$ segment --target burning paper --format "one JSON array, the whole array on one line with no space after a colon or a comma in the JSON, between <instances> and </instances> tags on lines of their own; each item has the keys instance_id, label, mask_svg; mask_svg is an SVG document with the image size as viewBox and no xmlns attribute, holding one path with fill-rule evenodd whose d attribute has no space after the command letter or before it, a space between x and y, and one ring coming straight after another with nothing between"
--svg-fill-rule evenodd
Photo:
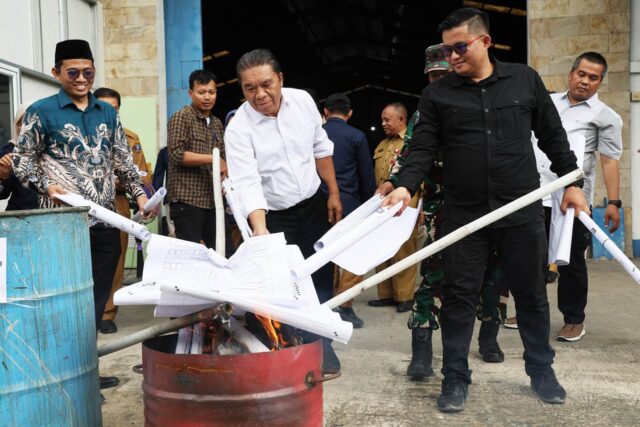
<instances>
[{"instance_id":1,"label":"burning paper","mask_svg":"<svg viewBox=\"0 0 640 427\"><path fill-rule=\"evenodd\" d=\"M321 306L310 277L295 283L291 280L291 267L305 261L298 247L286 244L283 233L252 237L242 244L236 253L228 260L202 245L162 236L154 235L149 243L142 282L123 288L115 293L114 302L119 305L156 304L156 315L174 315L198 311L217 302L229 302L239 309L252 312L295 327L346 343L352 334L352 323L342 321L339 314Z\"/></svg>"}]
</instances>

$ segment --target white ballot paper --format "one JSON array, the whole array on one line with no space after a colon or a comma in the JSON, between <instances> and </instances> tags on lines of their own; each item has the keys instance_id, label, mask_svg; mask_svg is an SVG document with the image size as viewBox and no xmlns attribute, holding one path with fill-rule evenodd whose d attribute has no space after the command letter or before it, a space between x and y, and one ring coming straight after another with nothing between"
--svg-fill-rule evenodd
<instances>
[{"instance_id":1,"label":"white ballot paper","mask_svg":"<svg viewBox=\"0 0 640 427\"><path fill-rule=\"evenodd\" d=\"M548 262L561 266L569 264L573 225L574 219L574 211L571 207L571 212L568 210L566 215L562 213L560 207L564 193L564 189L555 192L550 195L552 208L550 225L548 251ZM584 133L577 124L573 124L570 122L563 122L571 148L577 159L577 164L582 166L584 157L585 141ZM544 153L534 144L534 150L541 178L544 183L553 181L559 177L549 169L551 163ZM548 201L544 203L547 205Z\"/></svg>"},{"instance_id":2,"label":"white ballot paper","mask_svg":"<svg viewBox=\"0 0 640 427\"><path fill-rule=\"evenodd\" d=\"M185 315L208 307L220 302L230 302L237 311L250 311L310 332L346 343L352 334L352 323L342 321L338 314L320 304L310 277L295 283L291 279L291 266L299 264L305 260L296 245L286 245L283 232L268 235L253 237L242 244L234 255L228 260L203 245L158 235L153 235L148 245L142 282L118 290L114 296L114 303L121 305L156 304L156 316L170 316Z\"/></svg>"},{"instance_id":3,"label":"white ballot paper","mask_svg":"<svg viewBox=\"0 0 640 427\"><path fill-rule=\"evenodd\" d=\"M640 284L640 271L635 265L609 237L606 232L601 229L593 220L590 216L583 211L579 215L579 219L584 225L594 236L610 253L614 258L625 270L634 279L636 283Z\"/></svg>"},{"instance_id":4,"label":"white ballot paper","mask_svg":"<svg viewBox=\"0 0 640 427\"><path fill-rule=\"evenodd\" d=\"M222 187L230 210L239 229L244 241L248 240L252 235L252 231L246 218L241 214L240 207L240 203L237 192L234 190L233 183L229 177L222 182Z\"/></svg>"},{"instance_id":5,"label":"white ballot paper","mask_svg":"<svg viewBox=\"0 0 640 427\"><path fill-rule=\"evenodd\" d=\"M394 256L400 248L410 237L416 224L418 216L422 207L421 200L416 208L407 207L401 216L394 216L351 246L331 261L350 272L355 274L362 275Z\"/></svg>"},{"instance_id":6,"label":"white ballot paper","mask_svg":"<svg viewBox=\"0 0 640 427\"><path fill-rule=\"evenodd\" d=\"M217 291L207 284L188 284L184 285L162 285L162 291L188 295L192 297L221 302L228 302L240 308L278 321L346 344L350 338L354 327L350 322L343 321L338 313L323 305L307 306L301 309L285 307L261 301L260 299L249 298L235 294L228 294Z\"/></svg>"},{"instance_id":7,"label":"white ballot paper","mask_svg":"<svg viewBox=\"0 0 640 427\"><path fill-rule=\"evenodd\" d=\"M153 195L145 204L143 208L144 208L145 213L148 212L154 208L160 203L162 202L167 193L166 187L160 187ZM140 222L143 217L141 213L137 212L132 219L135 222Z\"/></svg>"},{"instance_id":8,"label":"white ballot paper","mask_svg":"<svg viewBox=\"0 0 640 427\"><path fill-rule=\"evenodd\" d=\"M409 238L415 226L418 214L421 208L421 204L416 208L407 207L401 216L394 216L402 206L401 202L391 207L380 208L383 199L376 195L337 224L332 229L319 239L314 246L317 252L293 269L294 280L298 281L307 277L328 262L332 261L341 267L355 274L362 275L393 256L404 242Z\"/></svg>"},{"instance_id":9,"label":"white ballot paper","mask_svg":"<svg viewBox=\"0 0 640 427\"><path fill-rule=\"evenodd\" d=\"M56 198L71 206L79 207L86 206L90 208L89 214L98 220L121 230L136 237L141 240L146 241L151 238L151 232L144 226L120 215L93 202L88 200L77 194L69 193L65 194L57 194Z\"/></svg>"}]
</instances>

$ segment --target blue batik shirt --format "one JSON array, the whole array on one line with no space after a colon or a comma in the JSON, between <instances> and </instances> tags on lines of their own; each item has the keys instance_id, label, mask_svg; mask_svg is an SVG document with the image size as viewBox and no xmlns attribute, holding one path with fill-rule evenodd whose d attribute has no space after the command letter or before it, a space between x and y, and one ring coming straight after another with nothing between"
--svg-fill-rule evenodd
<instances>
[{"instance_id":1,"label":"blue batik shirt","mask_svg":"<svg viewBox=\"0 0 640 427\"><path fill-rule=\"evenodd\" d=\"M47 193L48 186L55 184L109 209L114 210L115 186L115 178L119 179L126 191L135 198L144 194L141 180L133 162L132 153L116 110L110 105L96 99L90 92L88 106L83 112L76 106L62 88L57 94L37 101L28 108L24 116L22 130L13 153L14 174L25 187L39 191L39 207L54 207Z\"/></svg>"}]
</instances>

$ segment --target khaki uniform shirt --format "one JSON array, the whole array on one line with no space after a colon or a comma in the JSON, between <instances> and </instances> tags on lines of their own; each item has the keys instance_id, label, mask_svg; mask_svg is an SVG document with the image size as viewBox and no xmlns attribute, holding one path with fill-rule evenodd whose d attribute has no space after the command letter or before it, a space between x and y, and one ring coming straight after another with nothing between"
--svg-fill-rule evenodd
<instances>
[{"instance_id":1,"label":"khaki uniform shirt","mask_svg":"<svg viewBox=\"0 0 640 427\"><path fill-rule=\"evenodd\" d=\"M375 163L374 168L376 184L378 187L384 182L389 179L392 169L395 164L404 144L404 136L406 131L406 127L399 135L383 139L375 149L373 157ZM417 206L421 191L417 191L412 198L410 206L416 208Z\"/></svg>"}]
</instances>

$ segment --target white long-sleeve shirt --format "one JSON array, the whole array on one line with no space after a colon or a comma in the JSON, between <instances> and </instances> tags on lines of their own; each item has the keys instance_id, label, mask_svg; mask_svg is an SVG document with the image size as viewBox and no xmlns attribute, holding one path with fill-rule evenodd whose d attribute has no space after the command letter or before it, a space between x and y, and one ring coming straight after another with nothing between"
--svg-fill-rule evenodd
<instances>
[{"instance_id":1,"label":"white long-sleeve shirt","mask_svg":"<svg viewBox=\"0 0 640 427\"><path fill-rule=\"evenodd\" d=\"M276 117L268 117L254 110L247 101L241 105L225 132L225 142L226 158L230 177L239 196L241 214L246 217L255 210L285 210L313 196L319 188L320 180L316 168L315 160L333 155L333 144L322 127L321 117L311 96L304 91L290 88L282 88L282 99L279 112Z\"/></svg>"}]
</instances>

